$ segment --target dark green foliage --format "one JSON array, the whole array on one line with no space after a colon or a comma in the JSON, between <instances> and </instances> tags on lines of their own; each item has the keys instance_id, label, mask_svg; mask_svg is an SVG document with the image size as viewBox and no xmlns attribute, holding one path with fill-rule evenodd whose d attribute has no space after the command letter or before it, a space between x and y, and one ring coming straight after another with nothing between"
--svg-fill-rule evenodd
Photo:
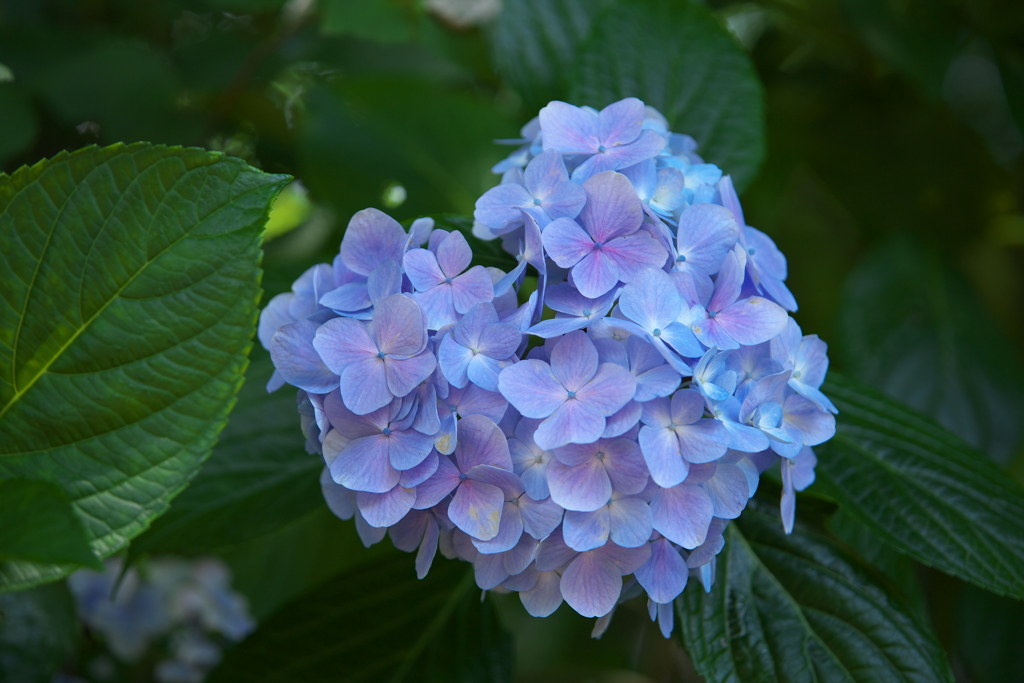
<instances>
[{"instance_id":1,"label":"dark green foliage","mask_svg":"<svg viewBox=\"0 0 1024 683\"><path fill-rule=\"evenodd\" d=\"M0 178L0 245L3 292L0 309L0 477L42 478L61 487L86 522L86 535L96 553L103 557L121 548L167 508L208 455L234 401L246 362L259 294L259 239L270 203L287 179L262 173L237 160L199 150L137 145L87 149L45 161ZM68 566L9 562L0 569L0 590L23 588L67 572Z\"/></svg>"},{"instance_id":2,"label":"dark green foliage","mask_svg":"<svg viewBox=\"0 0 1024 683\"><path fill-rule=\"evenodd\" d=\"M64 584L51 584L19 593L0 594L0 680L12 683L47 683L74 654L80 638L80 628L76 618L74 600Z\"/></svg>"},{"instance_id":3,"label":"dark green foliage","mask_svg":"<svg viewBox=\"0 0 1024 683\"><path fill-rule=\"evenodd\" d=\"M511 643L498 621L490 600L481 600L468 565L438 557L426 580L416 580L409 555L393 552L379 562L334 577L282 608L241 645L229 652L223 664L210 676L210 683L292 681L368 681L462 683L481 681L504 683L512 680Z\"/></svg>"},{"instance_id":4,"label":"dark green foliage","mask_svg":"<svg viewBox=\"0 0 1024 683\"><path fill-rule=\"evenodd\" d=\"M839 549L830 538L799 524L791 536L784 535L777 516L756 505L744 511L741 521L728 529L726 548L718 558L717 581L709 594L694 586L688 588L677 602L683 641L699 673L715 683L738 683L778 681L917 681L927 683L954 679L936 639L909 615L908 611L881 589L856 559Z\"/></svg>"},{"instance_id":5,"label":"dark green foliage","mask_svg":"<svg viewBox=\"0 0 1024 683\"><path fill-rule=\"evenodd\" d=\"M100 568L101 564L90 549L83 525L61 488L51 483L24 479L12 479L0 482L0 563L13 560L43 563L66 563Z\"/></svg>"}]
</instances>

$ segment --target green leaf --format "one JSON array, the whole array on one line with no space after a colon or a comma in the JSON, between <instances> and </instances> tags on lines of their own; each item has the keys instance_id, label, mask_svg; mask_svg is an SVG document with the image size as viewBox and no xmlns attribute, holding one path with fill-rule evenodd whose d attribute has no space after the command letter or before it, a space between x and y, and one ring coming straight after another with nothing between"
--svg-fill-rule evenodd
<instances>
[{"instance_id":1,"label":"green leaf","mask_svg":"<svg viewBox=\"0 0 1024 683\"><path fill-rule=\"evenodd\" d=\"M925 417L855 381L833 373L823 388L839 409L836 437L818 448L818 479L846 512L898 550L927 565L997 593L1024 598L1024 493L985 456Z\"/></svg>"},{"instance_id":2,"label":"green leaf","mask_svg":"<svg viewBox=\"0 0 1024 683\"><path fill-rule=\"evenodd\" d=\"M170 510L154 522L152 527L132 543L130 554L136 556L145 553L205 553L252 540L273 532L325 505L320 491L319 474L323 466L322 457L306 453L296 406L296 391L288 385L268 396L265 387L274 369L269 357L262 349L254 349L255 360L246 372L246 382L239 394L238 401L211 457L185 492L175 500Z\"/></svg>"},{"instance_id":3,"label":"green leaf","mask_svg":"<svg viewBox=\"0 0 1024 683\"><path fill-rule=\"evenodd\" d=\"M260 236L270 202L288 178L264 174L235 159L197 149L165 148L142 143L64 153L0 179L0 477L43 479L62 487L84 521L93 551L102 557L121 549L146 527L186 485L211 450L240 385L256 317L259 282ZM9 563L0 569L0 591L19 589L66 574L72 566Z\"/></svg>"},{"instance_id":4,"label":"green leaf","mask_svg":"<svg viewBox=\"0 0 1024 683\"><path fill-rule=\"evenodd\" d=\"M29 591L0 595L0 680L15 683L49 682L75 652L79 638L79 625L73 599L66 586L62 583L43 586Z\"/></svg>"},{"instance_id":5,"label":"green leaf","mask_svg":"<svg viewBox=\"0 0 1024 683\"><path fill-rule=\"evenodd\" d=\"M529 109L538 109L553 99L567 99L572 68L579 47L590 33L595 17L602 8L609 4L608 0L505 0L492 36L493 58L498 71L520 95Z\"/></svg>"},{"instance_id":6,"label":"green leaf","mask_svg":"<svg viewBox=\"0 0 1024 683\"><path fill-rule=\"evenodd\" d=\"M843 358L849 374L928 415L975 447L1004 464L1021 441L1023 424L1018 418L1024 411L1024 377L1013 349L965 286L925 246L907 241L892 242L865 257L846 281L840 319Z\"/></svg>"},{"instance_id":7,"label":"green leaf","mask_svg":"<svg viewBox=\"0 0 1024 683\"><path fill-rule=\"evenodd\" d=\"M413 39L416 24L422 11L418 5L406 0L368 0L361 2L353 2L349 0L321 0L323 13L321 27L322 32L327 35L351 35L384 43L400 43Z\"/></svg>"},{"instance_id":8,"label":"green leaf","mask_svg":"<svg viewBox=\"0 0 1024 683\"><path fill-rule=\"evenodd\" d=\"M572 103L600 108L625 97L635 96L664 113L673 131L693 135L705 160L721 167L725 173L731 174L740 191L755 177L764 155L764 127L763 92L752 62L715 14L695 3L676 0L641 0L613 5L599 17L576 62L570 95Z\"/></svg>"},{"instance_id":9,"label":"green leaf","mask_svg":"<svg viewBox=\"0 0 1024 683\"><path fill-rule=\"evenodd\" d=\"M292 681L400 682L425 681L456 683L484 681L499 683L511 681L511 643L499 624L490 601L481 599L469 566L438 557L426 580L416 580L411 555L396 553L378 563L335 576L283 608L240 645L226 653L224 663L211 674L210 683Z\"/></svg>"},{"instance_id":10,"label":"green leaf","mask_svg":"<svg viewBox=\"0 0 1024 683\"><path fill-rule=\"evenodd\" d=\"M0 480L0 561L21 560L45 563L70 563L102 569L102 565L90 549L84 527L61 488L51 483L24 479Z\"/></svg>"},{"instance_id":11,"label":"green leaf","mask_svg":"<svg viewBox=\"0 0 1024 683\"><path fill-rule=\"evenodd\" d=\"M776 514L770 514L754 503L743 514L739 522L728 529L725 549L718 558L716 583L709 594L692 585L677 602L684 643L698 672L711 683L767 681L863 681L867 683L910 681L929 683L954 680L936 639L872 581L867 572L826 537L799 524L790 537L784 534Z\"/></svg>"},{"instance_id":12,"label":"green leaf","mask_svg":"<svg viewBox=\"0 0 1024 683\"><path fill-rule=\"evenodd\" d=\"M978 683L1000 683L1024 680L1024 659L1020 646L1020 625L1024 623L1024 602L996 596L971 586L964 586L957 599L956 612L956 633L957 653L962 660L971 681Z\"/></svg>"}]
</instances>

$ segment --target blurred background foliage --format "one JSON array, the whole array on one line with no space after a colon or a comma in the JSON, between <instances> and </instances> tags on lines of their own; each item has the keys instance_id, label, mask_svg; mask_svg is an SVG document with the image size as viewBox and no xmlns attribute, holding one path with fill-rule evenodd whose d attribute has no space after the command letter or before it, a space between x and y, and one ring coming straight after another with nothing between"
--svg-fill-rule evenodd
<instances>
[{"instance_id":1,"label":"blurred background foliage","mask_svg":"<svg viewBox=\"0 0 1024 683\"><path fill-rule=\"evenodd\" d=\"M763 165L742 194L747 221L771 235L790 260L789 285L800 303L798 322L830 343L834 368L876 385L930 416L991 456L1023 483L1024 213L1024 4L1014 0L713 0L706 3L748 52L763 84L766 122ZM502 0L0 0L0 170L8 172L64 149L134 140L222 149L269 172L293 174L298 180L279 198L265 242L265 299L286 289L302 269L332 256L351 213L373 205L403 220L430 214L471 214L475 198L498 180L488 169L508 152L491 141L513 137L548 98L568 98L573 85L565 71L529 89L515 86L529 65L508 57L509 32L493 28ZM961 680L1024 681L1024 661L1017 645L1023 607L918 566L880 546L853 521L835 516L829 528L897 584L933 625ZM686 679L693 675L677 640L662 641L639 606L624 605L601 642L587 639L589 624L564 608L546 621L528 618L512 598L498 603L517 640L519 680L588 680L620 683ZM214 536L203 550L226 557L261 621L308 587L391 549L361 550L352 527L296 496L296 522L233 543ZM601 3L563 0L505 0L506 12L591 11ZM275 397L276 403L255 409L277 417L284 444L292 427L296 453L302 446L289 397ZM569 60L587 26L556 34L542 64ZM243 434L261 417L241 407L224 437ZM143 538L153 548L183 551L161 537ZM264 378L251 377L244 391L259 397ZM253 373L268 370L257 349ZM295 470L295 478L316 476L314 467Z\"/></svg>"}]
</instances>

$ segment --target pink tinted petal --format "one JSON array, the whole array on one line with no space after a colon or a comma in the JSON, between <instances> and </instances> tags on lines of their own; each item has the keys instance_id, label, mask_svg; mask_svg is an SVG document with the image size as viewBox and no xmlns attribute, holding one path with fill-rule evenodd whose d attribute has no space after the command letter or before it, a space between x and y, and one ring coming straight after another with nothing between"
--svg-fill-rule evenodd
<instances>
[{"instance_id":1,"label":"pink tinted petal","mask_svg":"<svg viewBox=\"0 0 1024 683\"><path fill-rule=\"evenodd\" d=\"M389 357L384 360L385 373L389 390L397 397L404 397L413 391L418 385L429 377L436 367L436 358L427 350L418 355L408 359L394 359Z\"/></svg>"},{"instance_id":2,"label":"pink tinted petal","mask_svg":"<svg viewBox=\"0 0 1024 683\"><path fill-rule=\"evenodd\" d=\"M478 465L488 465L511 472L513 468L506 438L495 423L482 415L472 415L458 421L458 442L454 455L461 471L466 473L471 468Z\"/></svg>"},{"instance_id":3,"label":"pink tinted petal","mask_svg":"<svg viewBox=\"0 0 1024 683\"><path fill-rule=\"evenodd\" d=\"M597 510L590 512L566 511L563 525L563 534L565 542L570 548L582 552L604 546L609 537L609 528L610 522L608 506L603 506Z\"/></svg>"},{"instance_id":4,"label":"pink tinted petal","mask_svg":"<svg viewBox=\"0 0 1024 683\"><path fill-rule=\"evenodd\" d=\"M542 233L543 246L548 255L561 267L566 268L572 267L594 249L594 242L590 237L574 220L567 218L560 218L551 222Z\"/></svg>"},{"instance_id":5,"label":"pink tinted petal","mask_svg":"<svg viewBox=\"0 0 1024 683\"><path fill-rule=\"evenodd\" d=\"M555 344L551 352L550 362L553 375L568 391L579 391L585 384L593 378L598 368L598 354L594 345L583 331L575 331L567 334Z\"/></svg>"},{"instance_id":6,"label":"pink tinted petal","mask_svg":"<svg viewBox=\"0 0 1024 683\"><path fill-rule=\"evenodd\" d=\"M588 405L593 407L602 415L609 416L621 409L628 401L632 400L636 390L636 381L634 375L620 366L609 363L605 363L598 366L597 371L591 380L577 392L577 398Z\"/></svg>"},{"instance_id":7,"label":"pink tinted petal","mask_svg":"<svg viewBox=\"0 0 1024 683\"><path fill-rule=\"evenodd\" d=\"M373 315L372 330L377 342L376 346L384 353L399 356L406 356L419 353L425 346L427 337L422 314L419 306L413 299L402 294L395 294L384 299L376 305Z\"/></svg>"},{"instance_id":8,"label":"pink tinted petal","mask_svg":"<svg viewBox=\"0 0 1024 683\"><path fill-rule=\"evenodd\" d=\"M708 275L715 275L719 270L727 254L739 239L740 227L732 213L724 207L712 204L694 204L684 212L679 222L677 244L678 252L686 258L685 263Z\"/></svg>"},{"instance_id":9,"label":"pink tinted petal","mask_svg":"<svg viewBox=\"0 0 1024 683\"><path fill-rule=\"evenodd\" d=\"M364 415L374 411L390 403L394 396L388 388L384 361L374 357L349 365L342 374L340 382L342 398L346 407L357 415Z\"/></svg>"},{"instance_id":10,"label":"pink tinted petal","mask_svg":"<svg viewBox=\"0 0 1024 683\"><path fill-rule=\"evenodd\" d=\"M709 495L698 486L684 483L674 487L662 489L656 493L651 502L654 529L675 543L689 549L695 548L704 542L713 516L713 506Z\"/></svg>"},{"instance_id":11,"label":"pink tinted petal","mask_svg":"<svg viewBox=\"0 0 1024 683\"><path fill-rule=\"evenodd\" d=\"M788 314L782 307L766 299L754 296L739 301L719 312L715 320L728 335L741 344L746 345L755 345L769 340L778 334L785 328Z\"/></svg>"},{"instance_id":12,"label":"pink tinted petal","mask_svg":"<svg viewBox=\"0 0 1024 683\"><path fill-rule=\"evenodd\" d=\"M540 424L534 436L535 443L544 450L550 450L569 443L589 443L597 440L603 432L606 424L604 417L597 408L581 400L567 400Z\"/></svg>"},{"instance_id":13,"label":"pink tinted petal","mask_svg":"<svg viewBox=\"0 0 1024 683\"><path fill-rule=\"evenodd\" d=\"M340 452L331 465L331 474L335 481L351 490L383 493L392 489L400 480L400 472L390 465L386 437L380 435L356 439L348 443Z\"/></svg>"},{"instance_id":14,"label":"pink tinted petal","mask_svg":"<svg viewBox=\"0 0 1024 683\"><path fill-rule=\"evenodd\" d=\"M598 118L599 122L598 136L602 144L609 146L617 144L624 144L634 141L640 134L642 127L645 111L643 102L634 97L629 97L609 105L600 111Z\"/></svg>"},{"instance_id":15,"label":"pink tinted petal","mask_svg":"<svg viewBox=\"0 0 1024 683\"><path fill-rule=\"evenodd\" d=\"M614 608L622 589L621 575L615 565L604 558L596 550L580 554L563 573L560 585L560 590L566 602L581 615L587 617L597 617L608 613Z\"/></svg>"},{"instance_id":16,"label":"pink tinted petal","mask_svg":"<svg viewBox=\"0 0 1024 683\"><path fill-rule=\"evenodd\" d=\"M689 463L680 455L678 439L671 430L661 427L645 426L640 429L639 436L639 443L651 477L658 486L667 487L675 486L685 480L689 471Z\"/></svg>"},{"instance_id":17,"label":"pink tinted petal","mask_svg":"<svg viewBox=\"0 0 1024 683\"><path fill-rule=\"evenodd\" d=\"M315 393L326 393L332 391L337 385L337 376L324 361L316 348L317 325L309 320L280 326L274 333L270 343L270 353L277 371L289 383L303 390ZM329 356L332 364L340 370L344 368L344 364L337 363L334 357Z\"/></svg>"},{"instance_id":18,"label":"pink tinted petal","mask_svg":"<svg viewBox=\"0 0 1024 683\"><path fill-rule=\"evenodd\" d=\"M599 116L593 112L559 101L553 101L540 110L539 116L544 150L555 150L564 154L593 154L599 145Z\"/></svg>"},{"instance_id":19,"label":"pink tinted petal","mask_svg":"<svg viewBox=\"0 0 1024 683\"><path fill-rule=\"evenodd\" d=\"M404 255L403 263L406 274L417 291L425 291L444 282L446 277L438 265L436 257L429 251L425 249L412 249Z\"/></svg>"},{"instance_id":20,"label":"pink tinted petal","mask_svg":"<svg viewBox=\"0 0 1024 683\"><path fill-rule=\"evenodd\" d=\"M399 485L387 492L381 493L358 492L356 498L359 509L367 523L375 527L389 527L399 522L411 510L417 494L414 489L403 487Z\"/></svg>"},{"instance_id":21,"label":"pink tinted petal","mask_svg":"<svg viewBox=\"0 0 1024 683\"><path fill-rule=\"evenodd\" d=\"M463 274L454 278L451 285L453 305L456 311L460 313L467 313L475 304L490 302L494 297L493 285L490 275L484 266L475 266Z\"/></svg>"},{"instance_id":22,"label":"pink tinted petal","mask_svg":"<svg viewBox=\"0 0 1024 683\"><path fill-rule=\"evenodd\" d=\"M686 561L682 559L680 552L673 547L667 539L663 538L651 543L651 555L647 562L635 572L635 577L653 601L664 604L671 602L681 594L686 585L689 573Z\"/></svg>"},{"instance_id":23,"label":"pink tinted petal","mask_svg":"<svg viewBox=\"0 0 1024 683\"><path fill-rule=\"evenodd\" d=\"M504 495L500 489L492 485L465 479L458 487L448 509L448 516L457 527L472 537L482 541L494 538L498 533L504 500Z\"/></svg>"},{"instance_id":24,"label":"pink tinted petal","mask_svg":"<svg viewBox=\"0 0 1024 683\"><path fill-rule=\"evenodd\" d=\"M610 518L610 537L614 543L624 548L635 548L640 547L647 543L653 531L651 510L649 506L644 500L634 497L627 497L616 500L609 506Z\"/></svg>"},{"instance_id":25,"label":"pink tinted petal","mask_svg":"<svg viewBox=\"0 0 1024 683\"><path fill-rule=\"evenodd\" d=\"M536 156L527 166L524 173L524 182L531 195L531 204L533 197L544 199L550 195L555 188L568 181L569 177L561 154L553 150L547 150Z\"/></svg>"},{"instance_id":26,"label":"pink tinted petal","mask_svg":"<svg viewBox=\"0 0 1024 683\"><path fill-rule=\"evenodd\" d=\"M647 232L642 230L623 237L618 237L607 242L604 250L619 271L619 279L624 282L629 282L640 272L648 268L660 268L664 263L667 257L667 251Z\"/></svg>"},{"instance_id":27,"label":"pink tinted petal","mask_svg":"<svg viewBox=\"0 0 1024 683\"><path fill-rule=\"evenodd\" d=\"M631 143L610 147L606 155L609 159L609 167L619 169L634 165L658 155L665 147L665 138L656 131L645 129L640 134L638 138Z\"/></svg>"},{"instance_id":28,"label":"pink tinted petal","mask_svg":"<svg viewBox=\"0 0 1024 683\"><path fill-rule=\"evenodd\" d=\"M520 598L527 612L534 617L546 617L554 613L561 604L563 599L560 589L560 576L553 571L540 572L537 581L531 589L520 592Z\"/></svg>"},{"instance_id":29,"label":"pink tinted petal","mask_svg":"<svg viewBox=\"0 0 1024 683\"><path fill-rule=\"evenodd\" d=\"M438 460L437 468L434 474L425 481L416 486L417 497L414 505L414 509L429 509L444 499L461 481L459 471L447 456L440 456Z\"/></svg>"},{"instance_id":30,"label":"pink tinted petal","mask_svg":"<svg viewBox=\"0 0 1024 683\"><path fill-rule=\"evenodd\" d=\"M556 459L548 463L548 488L551 492L551 500L566 509L582 512L589 512L603 507L612 496L612 484L601 462L594 457L580 464L572 466L565 465Z\"/></svg>"},{"instance_id":31,"label":"pink tinted petal","mask_svg":"<svg viewBox=\"0 0 1024 683\"><path fill-rule=\"evenodd\" d=\"M619 173L608 171L593 176L584 183L583 187L587 195L587 202L579 216L579 221L595 243L606 243L615 238L628 235L638 230L643 221L643 209L635 190L627 177Z\"/></svg>"},{"instance_id":32,"label":"pink tinted petal","mask_svg":"<svg viewBox=\"0 0 1024 683\"><path fill-rule=\"evenodd\" d=\"M403 250L407 237L404 230L398 222L377 209L369 208L356 213L349 222L340 249L340 255L345 265L351 270L359 274L367 276L383 263L389 260L401 260Z\"/></svg>"},{"instance_id":33,"label":"pink tinted petal","mask_svg":"<svg viewBox=\"0 0 1024 683\"><path fill-rule=\"evenodd\" d=\"M547 363L537 360L525 360L504 369L499 376L498 382L500 392L523 416L531 418L546 418L567 400L568 393L555 377Z\"/></svg>"},{"instance_id":34,"label":"pink tinted petal","mask_svg":"<svg viewBox=\"0 0 1024 683\"><path fill-rule=\"evenodd\" d=\"M524 492L520 479L511 471L488 465L476 465L465 473L468 479L496 486L503 491L506 501L515 500L522 496Z\"/></svg>"}]
</instances>

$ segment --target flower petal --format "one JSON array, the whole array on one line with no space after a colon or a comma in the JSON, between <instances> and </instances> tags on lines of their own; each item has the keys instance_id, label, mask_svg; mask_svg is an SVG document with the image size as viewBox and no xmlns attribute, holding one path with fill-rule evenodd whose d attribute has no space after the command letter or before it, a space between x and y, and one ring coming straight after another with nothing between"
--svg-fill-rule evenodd
<instances>
[{"instance_id":1,"label":"flower petal","mask_svg":"<svg viewBox=\"0 0 1024 683\"><path fill-rule=\"evenodd\" d=\"M453 524L470 536L479 540L490 540L498 534L504 501L502 490L495 486L471 480L464 480L458 487L448 509L448 515Z\"/></svg>"}]
</instances>

